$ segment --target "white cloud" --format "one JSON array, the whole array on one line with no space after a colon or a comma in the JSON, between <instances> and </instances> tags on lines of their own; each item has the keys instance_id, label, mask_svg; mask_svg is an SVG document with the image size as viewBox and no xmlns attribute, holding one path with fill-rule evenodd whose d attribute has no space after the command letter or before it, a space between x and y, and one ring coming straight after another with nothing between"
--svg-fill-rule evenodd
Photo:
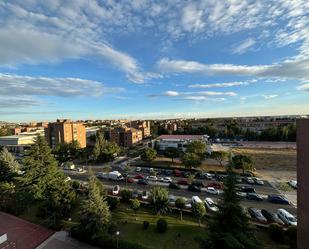
<instances>
[{"instance_id":1,"label":"white cloud","mask_svg":"<svg viewBox=\"0 0 309 249\"><path fill-rule=\"evenodd\" d=\"M191 3L188 4L188 5L184 7L183 12L182 19L181 19L184 30L192 32L197 32L203 29L205 25L205 24L202 17L203 17L203 13L202 9L199 9L195 4Z\"/></svg>"},{"instance_id":2,"label":"white cloud","mask_svg":"<svg viewBox=\"0 0 309 249\"><path fill-rule=\"evenodd\" d=\"M90 96L100 96L106 93L116 93L123 92L126 90L122 88L113 88L105 87L101 82L84 79L76 78L58 78L40 77L24 76L8 74L0 74L0 96L9 96L13 97L18 96L52 96L67 97Z\"/></svg>"},{"instance_id":3,"label":"white cloud","mask_svg":"<svg viewBox=\"0 0 309 249\"><path fill-rule=\"evenodd\" d=\"M229 82L219 83L201 84L191 84L187 86L190 88L219 88L232 87L236 86L249 85L251 83L256 82L256 80L248 80L250 81L242 82Z\"/></svg>"},{"instance_id":4,"label":"white cloud","mask_svg":"<svg viewBox=\"0 0 309 249\"><path fill-rule=\"evenodd\" d=\"M174 91L167 91L162 94L165 96L177 96L180 94L178 92Z\"/></svg>"},{"instance_id":5,"label":"white cloud","mask_svg":"<svg viewBox=\"0 0 309 249\"><path fill-rule=\"evenodd\" d=\"M185 92L182 94L189 94L189 95L193 94L207 96L231 96L229 97L237 96L237 93L233 92L224 92L208 91L200 91L196 92Z\"/></svg>"},{"instance_id":6,"label":"white cloud","mask_svg":"<svg viewBox=\"0 0 309 249\"><path fill-rule=\"evenodd\" d=\"M297 90L301 90L304 91L309 92L309 83L305 83L307 84L303 84L297 87Z\"/></svg>"},{"instance_id":7,"label":"white cloud","mask_svg":"<svg viewBox=\"0 0 309 249\"><path fill-rule=\"evenodd\" d=\"M183 99L188 100L199 101L203 101L208 100L208 98L204 96L185 96L187 97L183 97Z\"/></svg>"},{"instance_id":8,"label":"white cloud","mask_svg":"<svg viewBox=\"0 0 309 249\"><path fill-rule=\"evenodd\" d=\"M309 78L309 57L296 57L284 61L280 63L265 65L245 65L223 64L205 64L194 61L178 60L173 60L165 58L158 61L157 66L160 71L164 73L187 73L196 74L219 75L232 75L243 76L266 77L288 78L297 79L305 79Z\"/></svg>"},{"instance_id":9,"label":"white cloud","mask_svg":"<svg viewBox=\"0 0 309 249\"><path fill-rule=\"evenodd\" d=\"M273 94L269 95L261 95L267 100L276 98L280 95L277 94Z\"/></svg>"},{"instance_id":10,"label":"white cloud","mask_svg":"<svg viewBox=\"0 0 309 249\"><path fill-rule=\"evenodd\" d=\"M238 44L232 49L232 53L237 54L242 54L251 49L255 45L256 41L254 39L250 38L247 39L239 44Z\"/></svg>"}]
</instances>

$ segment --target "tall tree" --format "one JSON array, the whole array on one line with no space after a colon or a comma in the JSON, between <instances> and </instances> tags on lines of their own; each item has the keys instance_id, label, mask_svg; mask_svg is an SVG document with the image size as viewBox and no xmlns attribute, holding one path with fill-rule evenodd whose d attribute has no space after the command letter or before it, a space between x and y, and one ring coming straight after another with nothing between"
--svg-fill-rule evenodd
<instances>
[{"instance_id":1,"label":"tall tree","mask_svg":"<svg viewBox=\"0 0 309 249\"><path fill-rule=\"evenodd\" d=\"M180 154L179 149L174 147L167 147L164 152L164 155L167 157L172 159L172 165L173 163L175 158L177 158Z\"/></svg>"},{"instance_id":2,"label":"tall tree","mask_svg":"<svg viewBox=\"0 0 309 249\"><path fill-rule=\"evenodd\" d=\"M169 209L168 195L168 191L164 188L160 187L153 187L150 191L150 204L153 208L156 214L161 214L166 213Z\"/></svg>"},{"instance_id":3,"label":"tall tree","mask_svg":"<svg viewBox=\"0 0 309 249\"><path fill-rule=\"evenodd\" d=\"M186 153L193 153L199 156L200 160L204 160L206 153L207 148L206 143L200 140L196 140L189 143L188 142L187 149Z\"/></svg>"},{"instance_id":4,"label":"tall tree","mask_svg":"<svg viewBox=\"0 0 309 249\"><path fill-rule=\"evenodd\" d=\"M141 159L144 161L148 162L153 161L156 157L157 153L156 150L155 150L151 148L146 148L142 151L141 155Z\"/></svg>"},{"instance_id":5,"label":"tall tree","mask_svg":"<svg viewBox=\"0 0 309 249\"><path fill-rule=\"evenodd\" d=\"M217 163L218 161L221 167L223 166L223 162L228 158L229 153L225 151L213 151L210 156L210 158L211 158L217 161Z\"/></svg>"},{"instance_id":6,"label":"tall tree","mask_svg":"<svg viewBox=\"0 0 309 249\"><path fill-rule=\"evenodd\" d=\"M201 225L201 219L205 216L206 212L205 206L204 203L200 202L201 203L193 203L192 206L192 211L193 215L197 217L199 224L200 227Z\"/></svg>"},{"instance_id":7,"label":"tall tree","mask_svg":"<svg viewBox=\"0 0 309 249\"><path fill-rule=\"evenodd\" d=\"M85 202L83 203L81 211L81 217L80 224L76 229L87 238L97 238L101 233L106 231L107 228L110 221L111 216L109 208L106 200L104 195L102 195L102 190L99 185L103 185L92 175L89 181L89 189L87 198Z\"/></svg>"},{"instance_id":8,"label":"tall tree","mask_svg":"<svg viewBox=\"0 0 309 249\"><path fill-rule=\"evenodd\" d=\"M201 165L201 160L199 156L194 153L185 153L182 158L182 162L186 168L196 168Z\"/></svg>"},{"instance_id":9,"label":"tall tree","mask_svg":"<svg viewBox=\"0 0 309 249\"><path fill-rule=\"evenodd\" d=\"M80 154L80 145L78 141L75 140L69 143L65 143L59 144L54 148L53 152L60 163L71 161L77 159Z\"/></svg>"},{"instance_id":10,"label":"tall tree","mask_svg":"<svg viewBox=\"0 0 309 249\"><path fill-rule=\"evenodd\" d=\"M182 212L185 207L185 202L184 198L180 197L181 198L177 198L175 202L175 206L179 209L180 213L180 218L182 222Z\"/></svg>"},{"instance_id":11,"label":"tall tree","mask_svg":"<svg viewBox=\"0 0 309 249\"><path fill-rule=\"evenodd\" d=\"M17 173L20 168L20 166L13 155L5 148L1 149L3 150L0 150L0 182L3 181L10 181L13 176Z\"/></svg>"},{"instance_id":12,"label":"tall tree","mask_svg":"<svg viewBox=\"0 0 309 249\"><path fill-rule=\"evenodd\" d=\"M250 156L246 155L237 155L232 158L232 163L235 169L241 168L243 171L244 174L245 170L252 170L254 167L254 162L252 158Z\"/></svg>"},{"instance_id":13,"label":"tall tree","mask_svg":"<svg viewBox=\"0 0 309 249\"><path fill-rule=\"evenodd\" d=\"M205 248L210 249L219 249L223 248L228 249L256 249L261 248L260 244L254 236L253 229L249 223L249 220L240 204L240 200L236 194L236 177L233 171L231 161L227 169L227 176L224 183L224 191L222 199L219 203L219 211L214 214L212 219L207 227L207 237L205 243Z\"/></svg>"},{"instance_id":14,"label":"tall tree","mask_svg":"<svg viewBox=\"0 0 309 249\"><path fill-rule=\"evenodd\" d=\"M115 156L119 154L120 150L120 148L116 143L110 142L104 139L104 138L101 132L97 136L95 145L93 151L93 156L96 161L101 162L105 162L112 161L115 157Z\"/></svg>"}]
</instances>

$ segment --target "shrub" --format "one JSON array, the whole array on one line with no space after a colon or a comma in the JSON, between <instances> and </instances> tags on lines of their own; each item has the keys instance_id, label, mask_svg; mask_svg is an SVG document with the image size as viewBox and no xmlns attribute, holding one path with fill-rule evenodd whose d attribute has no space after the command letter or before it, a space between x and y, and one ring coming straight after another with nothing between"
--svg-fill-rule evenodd
<instances>
[{"instance_id":1,"label":"shrub","mask_svg":"<svg viewBox=\"0 0 309 249\"><path fill-rule=\"evenodd\" d=\"M129 190L127 189L125 189L121 191L121 195L122 201L128 203L130 200L132 196L132 192Z\"/></svg>"},{"instance_id":2,"label":"shrub","mask_svg":"<svg viewBox=\"0 0 309 249\"><path fill-rule=\"evenodd\" d=\"M109 225L108 229L108 233L111 235L115 235L117 230L117 224L114 222L113 222Z\"/></svg>"},{"instance_id":3,"label":"shrub","mask_svg":"<svg viewBox=\"0 0 309 249\"><path fill-rule=\"evenodd\" d=\"M79 189L80 185L80 183L78 181L74 180L73 182L72 180L72 188L75 190Z\"/></svg>"},{"instance_id":4,"label":"shrub","mask_svg":"<svg viewBox=\"0 0 309 249\"><path fill-rule=\"evenodd\" d=\"M144 221L143 223L143 227L146 231L149 227L150 223L148 221Z\"/></svg>"},{"instance_id":5,"label":"shrub","mask_svg":"<svg viewBox=\"0 0 309 249\"><path fill-rule=\"evenodd\" d=\"M160 218L157 222L157 231L160 233L165 233L167 230L167 225L168 225L166 220L162 218Z\"/></svg>"},{"instance_id":6,"label":"shrub","mask_svg":"<svg viewBox=\"0 0 309 249\"><path fill-rule=\"evenodd\" d=\"M288 227L285 233L286 236L291 249L296 249L297 247L297 227L295 226L291 226L289 227Z\"/></svg>"},{"instance_id":7,"label":"shrub","mask_svg":"<svg viewBox=\"0 0 309 249\"><path fill-rule=\"evenodd\" d=\"M279 225L275 223L271 224L270 224L268 228L268 233L271 239L278 243L284 243L284 233L283 228Z\"/></svg>"},{"instance_id":8,"label":"shrub","mask_svg":"<svg viewBox=\"0 0 309 249\"><path fill-rule=\"evenodd\" d=\"M107 201L108 205L110 208L110 210L114 210L116 209L118 204L119 204L119 199L115 197L107 197Z\"/></svg>"}]
</instances>

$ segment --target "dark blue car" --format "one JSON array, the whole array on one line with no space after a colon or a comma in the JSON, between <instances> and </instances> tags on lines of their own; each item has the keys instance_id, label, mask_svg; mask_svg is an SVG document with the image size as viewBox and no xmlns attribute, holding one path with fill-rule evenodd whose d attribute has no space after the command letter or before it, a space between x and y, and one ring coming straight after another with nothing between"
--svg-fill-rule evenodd
<instances>
[{"instance_id":1,"label":"dark blue car","mask_svg":"<svg viewBox=\"0 0 309 249\"><path fill-rule=\"evenodd\" d=\"M290 203L285 197L278 195L269 195L268 197L268 201L273 203L280 204L290 204Z\"/></svg>"}]
</instances>

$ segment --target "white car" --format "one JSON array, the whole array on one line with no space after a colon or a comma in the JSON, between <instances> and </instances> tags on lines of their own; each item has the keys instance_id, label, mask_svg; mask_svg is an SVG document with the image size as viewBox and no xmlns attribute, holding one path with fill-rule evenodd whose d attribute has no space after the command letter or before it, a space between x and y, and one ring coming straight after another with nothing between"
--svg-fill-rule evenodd
<instances>
[{"instance_id":1,"label":"white car","mask_svg":"<svg viewBox=\"0 0 309 249\"><path fill-rule=\"evenodd\" d=\"M136 172L141 172L141 167L136 167L136 171L135 169Z\"/></svg>"},{"instance_id":2,"label":"white car","mask_svg":"<svg viewBox=\"0 0 309 249\"><path fill-rule=\"evenodd\" d=\"M68 176L65 180L65 182L71 181L71 177Z\"/></svg>"},{"instance_id":3,"label":"white car","mask_svg":"<svg viewBox=\"0 0 309 249\"><path fill-rule=\"evenodd\" d=\"M254 184L254 181L252 177L247 177L246 180L246 182L250 184Z\"/></svg>"},{"instance_id":4,"label":"white car","mask_svg":"<svg viewBox=\"0 0 309 249\"><path fill-rule=\"evenodd\" d=\"M242 198L246 197L247 194L243 192L236 192L236 194L238 197L242 197Z\"/></svg>"},{"instance_id":5,"label":"white car","mask_svg":"<svg viewBox=\"0 0 309 249\"><path fill-rule=\"evenodd\" d=\"M211 198L205 198L205 201L204 202L206 206L210 211L217 212L218 210L218 208L215 203Z\"/></svg>"},{"instance_id":6,"label":"white car","mask_svg":"<svg viewBox=\"0 0 309 249\"><path fill-rule=\"evenodd\" d=\"M147 191L143 191L142 196L142 198L141 196L142 200L147 200L148 199L148 195Z\"/></svg>"},{"instance_id":7,"label":"white car","mask_svg":"<svg viewBox=\"0 0 309 249\"><path fill-rule=\"evenodd\" d=\"M156 176L147 176L146 179L150 181L157 181L158 180Z\"/></svg>"},{"instance_id":8,"label":"white car","mask_svg":"<svg viewBox=\"0 0 309 249\"><path fill-rule=\"evenodd\" d=\"M177 198L173 195L169 195L168 200L170 205L174 206L175 204L175 202Z\"/></svg>"},{"instance_id":9,"label":"white car","mask_svg":"<svg viewBox=\"0 0 309 249\"><path fill-rule=\"evenodd\" d=\"M164 177L162 180L162 182L167 183L171 183L172 182L172 178L170 177Z\"/></svg>"},{"instance_id":10,"label":"white car","mask_svg":"<svg viewBox=\"0 0 309 249\"><path fill-rule=\"evenodd\" d=\"M193 204L198 203L202 203L202 200L198 197L200 196L192 196L191 203Z\"/></svg>"},{"instance_id":11,"label":"white car","mask_svg":"<svg viewBox=\"0 0 309 249\"><path fill-rule=\"evenodd\" d=\"M297 189L297 181L295 180L290 180L288 183L292 188Z\"/></svg>"},{"instance_id":12,"label":"white car","mask_svg":"<svg viewBox=\"0 0 309 249\"><path fill-rule=\"evenodd\" d=\"M206 190L207 193L212 194L218 195L219 194L219 190L216 189L212 187L208 187Z\"/></svg>"},{"instance_id":13,"label":"white car","mask_svg":"<svg viewBox=\"0 0 309 249\"><path fill-rule=\"evenodd\" d=\"M183 197L183 198L185 202L185 208L190 209L192 208L192 204L191 204L190 200L186 199L188 198Z\"/></svg>"},{"instance_id":14,"label":"white car","mask_svg":"<svg viewBox=\"0 0 309 249\"><path fill-rule=\"evenodd\" d=\"M255 178L257 177L253 178L253 180L254 180L256 184L260 185L264 185L264 181L259 178Z\"/></svg>"},{"instance_id":15,"label":"white car","mask_svg":"<svg viewBox=\"0 0 309 249\"><path fill-rule=\"evenodd\" d=\"M118 195L120 190L120 189L119 185L115 185L113 188L112 193L114 195Z\"/></svg>"},{"instance_id":16,"label":"white car","mask_svg":"<svg viewBox=\"0 0 309 249\"><path fill-rule=\"evenodd\" d=\"M294 216L284 209L278 209L277 212L278 217L282 220L285 224L293 226L297 226L297 220Z\"/></svg>"}]
</instances>

